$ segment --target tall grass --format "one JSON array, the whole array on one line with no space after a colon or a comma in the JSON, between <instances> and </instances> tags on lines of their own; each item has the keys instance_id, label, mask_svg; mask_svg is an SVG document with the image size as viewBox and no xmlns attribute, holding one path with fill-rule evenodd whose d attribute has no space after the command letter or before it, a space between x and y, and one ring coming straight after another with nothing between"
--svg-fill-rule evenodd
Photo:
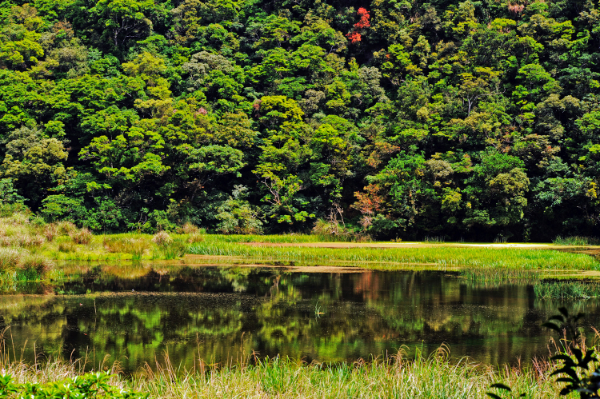
<instances>
[{"instance_id":1,"label":"tall grass","mask_svg":"<svg viewBox=\"0 0 600 399\"><path fill-rule=\"evenodd\" d=\"M253 364L243 363L223 365L209 365L199 358L194 370L184 370L171 364L167 355L164 360L147 366L129 378L119 376L111 383L125 390L149 393L150 397L171 399L190 398L360 398L483 398L492 383L503 381L511 386L518 392L526 393L528 398L554 398L556 389L549 375L550 366L543 362L534 362L533 366L516 368L506 367L498 369L473 363L466 359L450 363L444 356L436 355L425 358L420 356L413 360L404 360L400 354L387 359L368 362L359 360L353 364L328 365L315 363L309 365L290 359L274 359L256 360ZM91 367L83 360L70 363L55 360L40 364L26 364L19 360L8 360L5 356L0 358L0 366L5 374L10 374L17 382L43 383L75 377ZM106 361L102 361L93 368L107 367ZM112 365L113 372L119 372L118 362ZM10 347L3 350L10 352Z\"/></svg>"},{"instance_id":2,"label":"tall grass","mask_svg":"<svg viewBox=\"0 0 600 399\"><path fill-rule=\"evenodd\" d=\"M509 284L534 284L540 282L540 276L539 272L533 270L515 269L484 268L480 269L464 269L460 271L460 275L468 281L473 286L489 288Z\"/></svg>"},{"instance_id":3,"label":"tall grass","mask_svg":"<svg viewBox=\"0 0 600 399\"><path fill-rule=\"evenodd\" d=\"M340 240L343 235L322 234L316 235L303 235L295 234L271 236L253 235L206 235L190 224L180 230L186 234L175 234L159 233L153 237L146 234L130 233L98 236L67 222L48 224L29 215L16 214L8 218L0 218L0 247L11 247L24 248L55 260L106 261L177 259L187 253L201 255L243 258L247 262L278 263L314 265L347 265L386 269L397 269L399 264L418 264L441 269L447 268L545 270L597 270L600 264L590 256L551 250L538 250L521 248L451 247L441 245L421 248L378 248L360 247L339 249L335 248L292 247L259 245L262 243L313 243L325 240L334 241ZM429 238L430 242L442 242L442 237Z\"/></svg>"},{"instance_id":4,"label":"tall grass","mask_svg":"<svg viewBox=\"0 0 600 399\"><path fill-rule=\"evenodd\" d=\"M578 236L569 236L565 237L559 236L553 240L553 243L557 245L576 246L600 245L600 238L596 237Z\"/></svg>"},{"instance_id":5,"label":"tall grass","mask_svg":"<svg viewBox=\"0 0 600 399\"><path fill-rule=\"evenodd\" d=\"M203 242L190 245L189 254L241 257L247 260L262 260L296 262L308 264L323 264L340 263L364 266L368 263L388 264L390 268L397 268L398 263L430 264L439 267L455 267L476 269L483 268L503 268L527 270L600 270L600 263L590 256L553 250L540 250L516 248L492 248L478 247L466 248L444 247L402 248L376 248L360 247L340 249L336 248L254 246L231 242L218 242L208 239Z\"/></svg>"},{"instance_id":6,"label":"tall grass","mask_svg":"<svg viewBox=\"0 0 600 399\"><path fill-rule=\"evenodd\" d=\"M546 281L541 281L534 284L533 286L536 297L558 299L581 299L596 298L600 297L600 283L596 282L570 281L554 281L550 282Z\"/></svg>"},{"instance_id":7,"label":"tall grass","mask_svg":"<svg viewBox=\"0 0 600 399\"><path fill-rule=\"evenodd\" d=\"M34 273L37 277L41 277L54 266L53 262L42 255L29 253L27 250L16 248L0 248L0 274L3 273L26 272L30 274Z\"/></svg>"}]
</instances>

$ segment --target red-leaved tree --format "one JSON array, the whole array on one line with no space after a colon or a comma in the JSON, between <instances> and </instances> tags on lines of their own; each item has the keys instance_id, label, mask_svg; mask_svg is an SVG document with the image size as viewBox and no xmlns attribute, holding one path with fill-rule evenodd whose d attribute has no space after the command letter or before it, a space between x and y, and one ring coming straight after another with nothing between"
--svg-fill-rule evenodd
<instances>
[{"instance_id":1,"label":"red-leaved tree","mask_svg":"<svg viewBox=\"0 0 600 399\"><path fill-rule=\"evenodd\" d=\"M365 29L370 27L370 14L366 9L362 7L358 9L357 13L360 17L360 19L353 27L352 31L346 35L352 43L356 43L361 41L361 36L362 38L361 32Z\"/></svg>"}]
</instances>

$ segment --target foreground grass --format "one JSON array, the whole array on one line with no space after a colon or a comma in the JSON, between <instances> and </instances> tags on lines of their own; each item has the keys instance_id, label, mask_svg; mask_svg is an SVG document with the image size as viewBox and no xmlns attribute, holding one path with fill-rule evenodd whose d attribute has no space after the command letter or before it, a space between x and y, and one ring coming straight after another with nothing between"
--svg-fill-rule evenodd
<instances>
[{"instance_id":1,"label":"foreground grass","mask_svg":"<svg viewBox=\"0 0 600 399\"><path fill-rule=\"evenodd\" d=\"M493 382L504 381L518 392L526 393L528 398L555 398L557 389L549 375L550 368L547 363L539 362L528 368L503 368L499 370L471 363L465 360L450 364L442 355L408 361L404 361L399 358L389 362L356 363L328 366L315 364L306 366L290 360L259 361L256 365L234 366L219 368L210 368L200 362L196 371L179 370L169 364L149 366L129 378L114 376L112 384L124 390L147 393L155 398L338 398L483 398ZM2 364L3 373L12 375L17 382L43 383L71 378L81 373L81 364L70 364L55 361L36 367L19 362Z\"/></svg>"}]
</instances>

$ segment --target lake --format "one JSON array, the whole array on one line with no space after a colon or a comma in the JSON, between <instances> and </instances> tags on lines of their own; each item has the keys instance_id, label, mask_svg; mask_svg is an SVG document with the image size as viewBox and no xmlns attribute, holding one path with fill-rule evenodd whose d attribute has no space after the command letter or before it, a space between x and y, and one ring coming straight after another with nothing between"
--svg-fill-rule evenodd
<instances>
[{"instance_id":1,"label":"lake","mask_svg":"<svg viewBox=\"0 0 600 399\"><path fill-rule=\"evenodd\" d=\"M309 362L345 362L396 355L401 348L410 358L417 350L429 355L443 344L448 346L451 358L470 357L476 361L494 365L529 361L534 356L548 356L548 344L551 334L540 325L561 306L586 313L590 324L600 320L600 301L595 299L562 302L537 299L528 284L476 284L452 272L416 271L371 271L359 269L268 267L172 267L147 266L102 266L91 268L77 277L53 287L33 284L20 289L42 295L0 295L0 327L6 328L6 349L28 360L59 357L67 359L87 358L94 368L105 358L105 365L117 360L126 373L133 372L148 363L162 362L166 353L174 364L192 368L200 357L208 364L234 362L253 354L261 358L280 355Z\"/></svg>"}]
</instances>

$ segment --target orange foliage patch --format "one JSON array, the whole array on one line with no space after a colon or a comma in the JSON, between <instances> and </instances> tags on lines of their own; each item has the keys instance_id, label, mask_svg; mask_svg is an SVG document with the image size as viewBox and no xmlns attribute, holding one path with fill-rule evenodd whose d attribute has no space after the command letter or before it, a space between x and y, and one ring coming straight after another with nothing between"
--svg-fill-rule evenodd
<instances>
[{"instance_id":1,"label":"orange foliage patch","mask_svg":"<svg viewBox=\"0 0 600 399\"><path fill-rule=\"evenodd\" d=\"M346 35L352 43L360 42L362 37L359 31L366 28L370 27L370 13L366 9L362 7L358 9L357 13L360 17L360 19L354 26L352 31Z\"/></svg>"}]
</instances>

